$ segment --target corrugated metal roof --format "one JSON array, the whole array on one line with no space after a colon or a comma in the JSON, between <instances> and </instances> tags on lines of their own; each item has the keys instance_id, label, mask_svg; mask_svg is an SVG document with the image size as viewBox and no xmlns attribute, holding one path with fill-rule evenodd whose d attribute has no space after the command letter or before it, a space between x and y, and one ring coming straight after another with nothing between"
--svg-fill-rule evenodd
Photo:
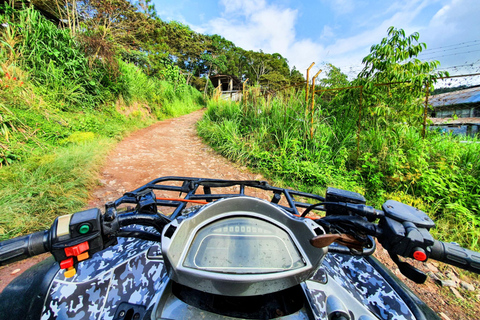
<instances>
[{"instance_id":1,"label":"corrugated metal roof","mask_svg":"<svg viewBox=\"0 0 480 320\"><path fill-rule=\"evenodd\" d=\"M472 88L451 92L435 95L430 97L428 102L434 107L462 104L475 103L480 102L480 86Z\"/></svg>"},{"instance_id":2,"label":"corrugated metal roof","mask_svg":"<svg viewBox=\"0 0 480 320\"><path fill-rule=\"evenodd\" d=\"M480 125L480 118L459 118L455 119L451 118L429 118L433 123L433 125L438 125L445 124L456 125L469 124L476 125Z\"/></svg>"}]
</instances>

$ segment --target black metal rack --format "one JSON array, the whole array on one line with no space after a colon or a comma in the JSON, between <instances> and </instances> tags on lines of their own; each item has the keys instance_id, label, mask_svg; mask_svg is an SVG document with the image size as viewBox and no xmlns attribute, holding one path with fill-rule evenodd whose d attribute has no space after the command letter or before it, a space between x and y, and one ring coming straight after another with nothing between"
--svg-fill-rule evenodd
<instances>
[{"instance_id":1,"label":"black metal rack","mask_svg":"<svg viewBox=\"0 0 480 320\"><path fill-rule=\"evenodd\" d=\"M171 176L158 178L133 191L126 193L114 202L115 207L128 203L138 205L146 195L151 194L151 191L169 191L178 192L180 199L171 199L173 200L155 198L156 205L175 208L174 212L170 215L170 219L175 219L186 208L187 200L211 202L220 199L242 196L246 196L244 188L248 187L272 192L273 194L270 201L281 207L285 210L295 215L300 215L298 208L308 208L312 204L298 201L297 202L296 197L310 199L316 203L325 201L324 197L318 195L282 188L275 187L270 185L265 181L249 180L229 180L187 177ZM213 189L220 188L227 188L229 187L238 187L238 192L224 193L215 193ZM283 197L288 205L279 204ZM322 207L317 210L324 210ZM181 184L181 186L175 185L176 184Z\"/></svg>"}]
</instances>

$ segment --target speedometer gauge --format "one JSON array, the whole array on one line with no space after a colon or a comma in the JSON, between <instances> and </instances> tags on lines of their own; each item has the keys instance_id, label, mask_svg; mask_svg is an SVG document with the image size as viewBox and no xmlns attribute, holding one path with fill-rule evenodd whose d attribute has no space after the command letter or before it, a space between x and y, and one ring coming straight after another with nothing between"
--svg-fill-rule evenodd
<instances>
[{"instance_id":1,"label":"speedometer gauge","mask_svg":"<svg viewBox=\"0 0 480 320\"><path fill-rule=\"evenodd\" d=\"M206 226L199 231L194 239L183 264L186 267L216 272L241 274L256 273L269 273L295 269L305 266L298 251L287 233L275 225L256 218L240 217L233 217L218 221Z\"/></svg>"},{"instance_id":2,"label":"speedometer gauge","mask_svg":"<svg viewBox=\"0 0 480 320\"><path fill-rule=\"evenodd\" d=\"M327 249L317 249L310 244L310 239L324 231L311 220L294 216L275 204L252 197L241 196L219 200L205 206L193 215L179 217L164 228L162 236L162 251L169 276L175 282L200 291L227 296L254 296L279 291L296 285L308 278L317 270Z\"/></svg>"}]
</instances>

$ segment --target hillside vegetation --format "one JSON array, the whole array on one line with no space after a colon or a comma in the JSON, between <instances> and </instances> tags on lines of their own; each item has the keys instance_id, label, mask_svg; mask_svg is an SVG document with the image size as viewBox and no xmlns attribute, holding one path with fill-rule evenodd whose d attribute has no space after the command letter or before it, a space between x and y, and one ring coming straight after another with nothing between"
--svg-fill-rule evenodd
<instances>
[{"instance_id":1,"label":"hillside vegetation","mask_svg":"<svg viewBox=\"0 0 480 320\"><path fill-rule=\"evenodd\" d=\"M479 238L480 234L480 144L478 139L448 135L428 129L423 137L424 96L427 88L432 88L436 78L444 74L435 71L438 62L422 62L414 58L426 46L418 41L419 34L407 35L401 30L390 28L387 37L378 45L373 46L370 54L364 60L365 68L351 83L339 69L331 66L327 77L316 90L350 86L349 90L323 91L316 95L314 109L310 109L310 101L306 106L304 92L292 90L279 91L274 98L258 97L242 104L228 103L210 103L204 119L199 125L200 135L226 157L246 164L281 184L324 195L325 188L331 186L358 192L365 195L370 205L380 208L385 200L392 199L412 205L428 213L438 223L433 235L444 241L454 241L473 250L480 250Z\"/></svg>"},{"instance_id":2,"label":"hillside vegetation","mask_svg":"<svg viewBox=\"0 0 480 320\"><path fill-rule=\"evenodd\" d=\"M181 115L203 107L204 101L202 94L187 84L177 71L169 70L177 77L176 82L146 75L143 69L133 63L117 58L115 69L98 58L93 60L68 29L59 28L31 8L19 11L6 7L5 13L0 16L1 29L0 72L0 203L0 238L6 238L49 227L56 216L80 210L85 204L89 191L96 180L96 171L112 146L128 132L150 124L159 119Z\"/></svg>"}]
</instances>

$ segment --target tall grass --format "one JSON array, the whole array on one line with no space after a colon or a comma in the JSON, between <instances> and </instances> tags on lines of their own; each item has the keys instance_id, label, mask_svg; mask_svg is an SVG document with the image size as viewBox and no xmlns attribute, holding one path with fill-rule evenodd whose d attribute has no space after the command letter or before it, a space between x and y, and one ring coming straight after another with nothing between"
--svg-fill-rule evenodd
<instances>
[{"instance_id":1,"label":"tall grass","mask_svg":"<svg viewBox=\"0 0 480 320\"><path fill-rule=\"evenodd\" d=\"M16 11L8 7L0 17L0 81L0 239L6 238L47 228L56 215L75 212L84 206L89 192L94 183L98 166L108 154L108 150L120 139L131 131L148 125L160 119L182 115L203 107L204 103L201 93L191 87L178 85L148 77L135 65L120 61L118 73L113 75L102 63L90 63L82 49L66 30L59 29L32 9Z\"/></svg>"},{"instance_id":2,"label":"tall grass","mask_svg":"<svg viewBox=\"0 0 480 320\"><path fill-rule=\"evenodd\" d=\"M357 155L357 137L355 112L349 111L350 116L342 123L343 118L335 116L320 107L316 107L313 125L313 139L310 135L310 116L305 114L305 106L301 99L289 99L279 97L268 102L262 100L244 105L233 103L211 103L198 127L199 134L218 151L232 160L244 163L268 176L289 186L312 192L323 193L327 185L364 193L370 204L380 207L386 199L395 199L415 206L425 211L438 221L439 227L435 232L436 236L445 241L455 241L474 250L480 250L477 238L480 234L480 156L480 145L478 139L462 138L429 131L425 140L421 137L421 129L402 123L392 123L387 126L372 126L370 122L364 121L360 135L360 149ZM469 144L461 141L468 140Z\"/></svg>"},{"instance_id":3,"label":"tall grass","mask_svg":"<svg viewBox=\"0 0 480 320\"><path fill-rule=\"evenodd\" d=\"M56 216L71 213L81 209L88 197L90 188L95 185L96 177L96 171L103 160L105 155L114 144L114 139L99 139L92 141L70 145L53 153L28 158L25 162L2 168L0 172L0 189L2 193L0 200L0 240L6 239L22 234L49 228Z\"/></svg>"},{"instance_id":4,"label":"tall grass","mask_svg":"<svg viewBox=\"0 0 480 320\"><path fill-rule=\"evenodd\" d=\"M15 10L6 6L4 14L0 15L0 21L4 27L0 33L2 39L2 43L11 54L7 58L8 64L14 64L29 72L36 89L49 103L61 109L70 108L78 108L82 109L93 108L105 101L108 89L104 86L109 75L108 70L99 64L92 68L89 64L87 58L80 45L70 34L68 29L61 29L46 19L37 11L32 8L27 8L23 10Z\"/></svg>"}]
</instances>

